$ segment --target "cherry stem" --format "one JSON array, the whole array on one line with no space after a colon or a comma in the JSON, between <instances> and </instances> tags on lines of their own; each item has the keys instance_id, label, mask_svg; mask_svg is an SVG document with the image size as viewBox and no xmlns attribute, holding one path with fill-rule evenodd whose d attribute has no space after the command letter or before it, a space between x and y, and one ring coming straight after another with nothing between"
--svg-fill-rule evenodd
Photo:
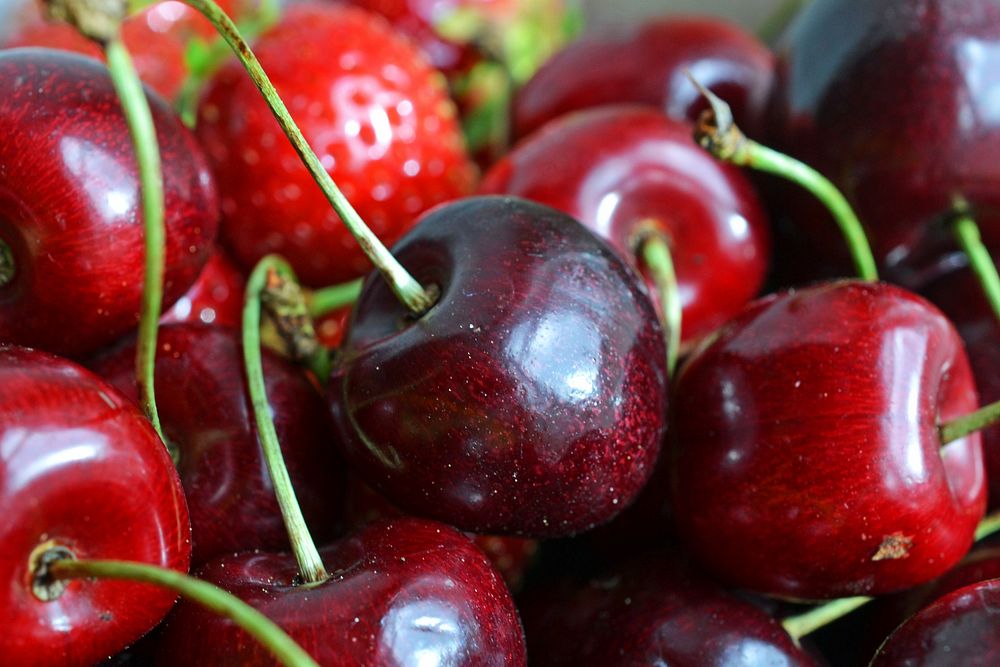
<instances>
[{"instance_id":1,"label":"cherry stem","mask_svg":"<svg viewBox=\"0 0 1000 667\"><path fill-rule=\"evenodd\" d=\"M978 525L975 534L975 541L979 541L1000 531L1000 510L983 518Z\"/></svg>"},{"instance_id":2,"label":"cherry stem","mask_svg":"<svg viewBox=\"0 0 1000 667\"><path fill-rule=\"evenodd\" d=\"M368 258L380 272L399 300L415 315L421 315L433 305L437 297L436 290L425 290L392 255L367 226L336 185L319 160L292 119L286 107L255 56L231 19L211 0L184 0L191 6L203 14L216 28L230 46L267 102L274 116L296 151L334 209L355 238Z\"/></svg>"},{"instance_id":3,"label":"cherry stem","mask_svg":"<svg viewBox=\"0 0 1000 667\"><path fill-rule=\"evenodd\" d=\"M360 295L363 279L358 280L314 290L307 296L307 302L309 313L313 318L317 318L355 303Z\"/></svg>"},{"instance_id":4,"label":"cherry stem","mask_svg":"<svg viewBox=\"0 0 1000 667\"><path fill-rule=\"evenodd\" d=\"M214 585L177 571L141 563L111 560L79 560L63 557L46 564L44 574L47 579L61 581L73 579L109 579L133 581L151 584L169 589L219 615L228 618L267 649L286 667L319 667L317 663L290 637L277 625L257 610L233 595Z\"/></svg>"},{"instance_id":5,"label":"cherry stem","mask_svg":"<svg viewBox=\"0 0 1000 667\"><path fill-rule=\"evenodd\" d=\"M836 187L823 175L803 162L760 144L746 137L734 122L730 107L722 100L689 75L711 107L703 113L695 129L695 141L718 159L740 166L772 174L793 182L807 190L824 204L840 228L851 253L857 273L863 280L874 281L878 280L876 263L862 225L849 203Z\"/></svg>"},{"instance_id":6,"label":"cherry stem","mask_svg":"<svg viewBox=\"0 0 1000 667\"><path fill-rule=\"evenodd\" d=\"M641 236L639 249L644 263L651 273L660 295L666 338L666 353L668 374L672 379L676 366L681 337L682 312L677 281L669 245L666 238L657 231Z\"/></svg>"},{"instance_id":7,"label":"cherry stem","mask_svg":"<svg viewBox=\"0 0 1000 667\"><path fill-rule=\"evenodd\" d=\"M0 239L0 287L3 287L12 282L16 274L16 265L11 248L3 239Z\"/></svg>"},{"instance_id":8,"label":"cherry stem","mask_svg":"<svg viewBox=\"0 0 1000 667\"><path fill-rule=\"evenodd\" d=\"M767 44L771 44L776 41L796 16L810 0L786 0L767 17L757 30L757 35L761 41Z\"/></svg>"},{"instance_id":9,"label":"cherry stem","mask_svg":"<svg viewBox=\"0 0 1000 667\"><path fill-rule=\"evenodd\" d=\"M796 642L801 638L856 610L873 599L872 597L860 596L839 599L820 605L806 612L784 619L781 624L785 630Z\"/></svg>"},{"instance_id":10,"label":"cherry stem","mask_svg":"<svg viewBox=\"0 0 1000 667\"><path fill-rule=\"evenodd\" d=\"M942 447L956 440L1000 422L1000 400L987 405L972 413L945 423L939 426L940 438L942 443Z\"/></svg>"},{"instance_id":11,"label":"cherry stem","mask_svg":"<svg viewBox=\"0 0 1000 667\"><path fill-rule=\"evenodd\" d=\"M293 551L303 580L308 583L320 582L329 578L304 519L287 471L274 425L267 396L262 363L260 334L261 314L261 295L267 283L270 271L274 271L290 280L296 280L291 268L282 258L271 255L264 258L255 266L247 282L243 319L242 341L246 375L260 443Z\"/></svg>"},{"instance_id":12,"label":"cherry stem","mask_svg":"<svg viewBox=\"0 0 1000 667\"><path fill-rule=\"evenodd\" d=\"M951 223L953 232L957 242L967 256L971 268L976 275L982 287L984 294L996 317L1000 320L1000 275L988 250L982 241L979 228L969 213L962 211Z\"/></svg>"},{"instance_id":13,"label":"cherry stem","mask_svg":"<svg viewBox=\"0 0 1000 667\"><path fill-rule=\"evenodd\" d=\"M158 141L151 111L140 80L127 50L118 35L109 41L104 47L113 84L122 105L134 146L140 175L145 245L145 268L136 358L136 375L142 407L162 441L166 442L161 427L155 398L154 375L158 322L161 315L165 266L164 249L165 238L163 181Z\"/></svg>"}]
</instances>

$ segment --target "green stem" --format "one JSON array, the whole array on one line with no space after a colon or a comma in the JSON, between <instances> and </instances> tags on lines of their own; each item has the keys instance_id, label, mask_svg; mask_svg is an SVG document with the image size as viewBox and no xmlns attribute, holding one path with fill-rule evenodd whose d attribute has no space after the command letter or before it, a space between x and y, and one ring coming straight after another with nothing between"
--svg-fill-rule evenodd
<instances>
[{"instance_id":1,"label":"green stem","mask_svg":"<svg viewBox=\"0 0 1000 667\"><path fill-rule=\"evenodd\" d=\"M979 541L1000 531L1000 511L985 516L978 525L975 534L975 540Z\"/></svg>"},{"instance_id":2,"label":"green stem","mask_svg":"<svg viewBox=\"0 0 1000 667\"><path fill-rule=\"evenodd\" d=\"M878 280L876 264L862 225L849 203L836 187L825 177L813 168L798 160L748 139L735 124L730 107L722 100L691 77L693 82L710 104L710 108L704 112L697 125L694 139L717 158L742 167L746 167L772 174L793 182L807 190L823 203L833 217L846 241L852 256L857 273L862 279L870 281Z\"/></svg>"},{"instance_id":3,"label":"green stem","mask_svg":"<svg viewBox=\"0 0 1000 667\"><path fill-rule=\"evenodd\" d=\"M356 302L361 292L363 280L359 279L350 282L314 290L307 297L309 313L313 318L317 318L344 307L351 305Z\"/></svg>"},{"instance_id":4,"label":"green stem","mask_svg":"<svg viewBox=\"0 0 1000 667\"><path fill-rule=\"evenodd\" d=\"M781 35L796 16L810 0L785 0L781 5L767 17L757 30L757 35L764 44L773 44Z\"/></svg>"},{"instance_id":5,"label":"green stem","mask_svg":"<svg viewBox=\"0 0 1000 667\"><path fill-rule=\"evenodd\" d=\"M47 564L47 575L54 580L63 580L87 578L127 580L151 584L169 589L219 615L231 620L266 648L286 667L319 667L317 663L290 637L278 626L260 612L233 595L209 583L176 571L142 563L108 560L79 560L64 558Z\"/></svg>"},{"instance_id":6,"label":"green stem","mask_svg":"<svg viewBox=\"0 0 1000 667\"><path fill-rule=\"evenodd\" d=\"M10 246L0 238L0 287L3 287L13 281L16 274L16 264Z\"/></svg>"},{"instance_id":7,"label":"green stem","mask_svg":"<svg viewBox=\"0 0 1000 667\"><path fill-rule=\"evenodd\" d=\"M682 312L676 275L669 246L666 239L660 233L650 233L642 239L640 249L643 262L649 270L658 289L663 310L666 339L667 366L669 377L673 378L676 366L681 337Z\"/></svg>"},{"instance_id":8,"label":"green stem","mask_svg":"<svg viewBox=\"0 0 1000 667\"><path fill-rule=\"evenodd\" d=\"M1000 422L1000 401L986 405L972 413L943 424L939 425L940 437L943 446L947 444Z\"/></svg>"},{"instance_id":9,"label":"green stem","mask_svg":"<svg viewBox=\"0 0 1000 667\"><path fill-rule=\"evenodd\" d=\"M136 358L136 372L141 404L156 431L164 442L155 398L154 375L158 321L161 315L165 264L164 251L165 238L163 181L158 143L152 116L141 82L128 53L120 38L116 37L106 44L105 49L109 69L115 89L121 101L137 157L141 186L145 247L145 268Z\"/></svg>"},{"instance_id":10,"label":"green stem","mask_svg":"<svg viewBox=\"0 0 1000 667\"><path fill-rule=\"evenodd\" d=\"M981 238L979 229L973 218L968 213L962 213L952 221L953 232L958 243L968 258L971 267L978 279L995 316L1000 320L1000 277L995 264Z\"/></svg>"},{"instance_id":11,"label":"green stem","mask_svg":"<svg viewBox=\"0 0 1000 667\"><path fill-rule=\"evenodd\" d=\"M235 52L251 78L264 97L285 134L334 209L355 238L368 258L381 273L399 300L415 315L421 315L432 306L436 298L435 290L425 290L406 270L371 231L338 188L317 157L292 119L287 109L250 48L228 16L211 0L184 0L208 18Z\"/></svg>"},{"instance_id":12,"label":"green stem","mask_svg":"<svg viewBox=\"0 0 1000 667\"><path fill-rule=\"evenodd\" d=\"M839 599L820 605L809 611L784 619L781 623L788 634L797 641L801 638L848 614L872 600L872 597L859 596Z\"/></svg>"},{"instance_id":13,"label":"green stem","mask_svg":"<svg viewBox=\"0 0 1000 667\"><path fill-rule=\"evenodd\" d=\"M266 284L269 270L273 270L293 281L294 273L285 261L275 256L266 256L256 266L247 281L242 332L244 360L249 392L254 412L260 443L272 481L277 499L302 578L309 584L325 580L328 576L304 519L287 471L272 418L267 396L262 364L260 337L261 307L261 294Z\"/></svg>"}]
</instances>

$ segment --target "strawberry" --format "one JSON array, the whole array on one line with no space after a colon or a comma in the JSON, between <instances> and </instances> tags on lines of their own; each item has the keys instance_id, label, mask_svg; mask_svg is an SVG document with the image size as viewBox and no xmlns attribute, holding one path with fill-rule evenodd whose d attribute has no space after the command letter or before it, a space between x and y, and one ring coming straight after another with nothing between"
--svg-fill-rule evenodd
<instances>
[{"instance_id":1,"label":"strawberry","mask_svg":"<svg viewBox=\"0 0 1000 667\"><path fill-rule=\"evenodd\" d=\"M466 154L455 111L441 76L410 41L398 35L382 17L352 7L306 3L289 6L279 23L263 34L253 48L304 135L343 192L377 235L389 245L407 231L420 213L437 203L471 193L477 173ZM371 266L306 171L241 66L233 61L220 69L209 83L199 109L198 133L216 173L222 198L223 240L237 261L249 267L267 253L280 253L289 260L304 283L315 286L342 282L364 274Z\"/></svg>"}]
</instances>

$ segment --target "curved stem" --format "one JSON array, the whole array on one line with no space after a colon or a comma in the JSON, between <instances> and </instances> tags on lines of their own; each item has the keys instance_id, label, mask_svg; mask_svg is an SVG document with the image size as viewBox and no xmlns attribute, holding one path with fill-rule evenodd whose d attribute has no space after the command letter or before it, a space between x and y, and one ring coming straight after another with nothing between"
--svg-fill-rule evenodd
<instances>
[{"instance_id":1,"label":"curved stem","mask_svg":"<svg viewBox=\"0 0 1000 667\"><path fill-rule=\"evenodd\" d=\"M266 648L286 667L318 667L317 663L290 637L278 626L260 612L233 595L209 583L176 571L141 563L107 560L79 560L65 558L46 564L46 575L53 580L63 580L87 578L127 580L151 584L172 590L211 611L232 621Z\"/></svg>"},{"instance_id":2,"label":"curved stem","mask_svg":"<svg viewBox=\"0 0 1000 667\"><path fill-rule=\"evenodd\" d=\"M256 421L258 436L277 499L302 578L309 584L325 580L328 576L305 522L287 471L272 418L267 396L262 364L260 339L261 295L267 281L269 271L275 271L292 280L295 276L287 263L277 256L266 256L256 266L247 281L242 334L244 360L249 391Z\"/></svg>"},{"instance_id":3,"label":"curved stem","mask_svg":"<svg viewBox=\"0 0 1000 667\"><path fill-rule=\"evenodd\" d=\"M433 305L437 295L433 289L425 290L392 255L367 226L336 185L302 135L256 57L231 20L212 0L184 0L191 6L207 17L213 24L236 54L256 86L261 92L282 129L307 168L338 215L351 232L366 255L381 273L399 300L415 315L421 315Z\"/></svg>"},{"instance_id":4,"label":"curved stem","mask_svg":"<svg viewBox=\"0 0 1000 667\"><path fill-rule=\"evenodd\" d=\"M307 302L310 315L314 318L321 317L331 312L350 305L356 302L361 292L363 280L359 279L350 282L314 290L307 296Z\"/></svg>"},{"instance_id":5,"label":"curved stem","mask_svg":"<svg viewBox=\"0 0 1000 667\"><path fill-rule=\"evenodd\" d=\"M784 619L781 623L788 634L797 641L801 638L827 625L852 612L872 600L872 597L861 596L839 599L820 605L806 612Z\"/></svg>"},{"instance_id":6,"label":"curved stem","mask_svg":"<svg viewBox=\"0 0 1000 667\"><path fill-rule=\"evenodd\" d=\"M766 44L773 44L780 36L797 15L810 0L784 0L764 21L756 31L760 40Z\"/></svg>"},{"instance_id":7,"label":"curved stem","mask_svg":"<svg viewBox=\"0 0 1000 667\"><path fill-rule=\"evenodd\" d=\"M984 517L978 525L975 534L975 541L979 541L1000 531L1000 510Z\"/></svg>"},{"instance_id":8,"label":"curved stem","mask_svg":"<svg viewBox=\"0 0 1000 667\"><path fill-rule=\"evenodd\" d=\"M3 239L0 239L0 287L3 287L12 282L16 274L16 265L11 248Z\"/></svg>"},{"instance_id":9,"label":"curved stem","mask_svg":"<svg viewBox=\"0 0 1000 667\"><path fill-rule=\"evenodd\" d=\"M166 442L162 432L155 399L154 374L158 321L161 315L165 264L164 251L165 238L163 181L159 149L151 111L140 80L127 51L120 38L116 37L106 44L105 49L109 69L115 89L121 101L137 157L141 186L145 247L145 269L136 358L136 372L141 404L161 439Z\"/></svg>"},{"instance_id":10,"label":"curved stem","mask_svg":"<svg viewBox=\"0 0 1000 667\"><path fill-rule=\"evenodd\" d=\"M987 405L972 413L940 425L939 429L942 446L1000 422L1000 400Z\"/></svg>"},{"instance_id":11,"label":"curved stem","mask_svg":"<svg viewBox=\"0 0 1000 667\"><path fill-rule=\"evenodd\" d=\"M878 280L876 263L862 225L847 200L829 180L813 168L798 160L755 142L746 137L735 124L729 106L722 100L691 77L693 82L710 103L710 108L704 112L696 127L695 140L717 158L742 167L746 167L772 174L793 182L807 190L823 203L838 225L851 253L857 273L862 279L870 281Z\"/></svg>"},{"instance_id":12,"label":"curved stem","mask_svg":"<svg viewBox=\"0 0 1000 667\"><path fill-rule=\"evenodd\" d=\"M650 233L641 240L640 250L642 259L652 275L658 289L663 310L666 339L667 370L670 378L674 377L681 337L682 312L676 276L669 246L662 234Z\"/></svg>"},{"instance_id":13,"label":"curved stem","mask_svg":"<svg viewBox=\"0 0 1000 667\"><path fill-rule=\"evenodd\" d=\"M982 287L984 294L996 317L1000 320L1000 276L987 248L982 241L979 229L973 218L967 213L963 212L952 221L952 229L957 242L968 258L970 266L976 275Z\"/></svg>"}]
</instances>

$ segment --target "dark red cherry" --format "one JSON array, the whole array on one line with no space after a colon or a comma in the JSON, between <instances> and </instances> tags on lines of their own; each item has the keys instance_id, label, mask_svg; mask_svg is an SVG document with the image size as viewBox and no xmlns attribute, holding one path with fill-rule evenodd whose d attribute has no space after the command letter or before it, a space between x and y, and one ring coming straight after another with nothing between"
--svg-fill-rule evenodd
<instances>
[{"instance_id":1,"label":"dark red cherry","mask_svg":"<svg viewBox=\"0 0 1000 667\"><path fill-rule=\"evenodd\" d=\"M324 667L353 667L357 665L403 665L522 666L526 664L523 635L517 612L501 578L467 538L446 525L413 519L376 523L320 552L332 577L318 585L300 586L296 562L290 554L246 553L228 556L203 567L197 575L233 593L272 618ZM161 665L206 664L273 665L273 657L232 624L197 606L181 602L168 619L160 637L156 659Z\"/></svg>"},{"instance_id":2,"label":"dark red cherry","mask_svg":"<svg viewBox=\"0 0 1000 667\"><path fill-rule=\"evenodd\" d=\"M985 475L978 433L942 446L938 425L977 410L978 400L968 360L955 328L935 307L915 295L891 285L843 281L775 295L753 303L703 348L694 354L678 375L672 416L672 477L674 508L680 533L702 563L726 581L761 592L806 600L890 592L931 580L955 564L967 551L985 507Z\"/></svg>"},{"instance_id":3,"label":"dark red cherry","mask_svg":"<svg viewBox=\"0 0 1000 667\"><path fill-rule=\"evenodd\" d=\"M161 320L163 324L188 322L235 328L241 328L245 278L221 249L217 249L209 258L203 269L195 282L185 294L177 300L171 308L163 314Z\"/></svg>"},{"instance_id":4,"label":"dark red cherry","mask_svg":"<svg viewBox=\"0 0 1000 667\"><path fill-rule=\"evenodd\" d=\"M586 35L551 58L524 87L515 99L513 120L516 136L523 137L563 113L588 107L631 102L655 106L676 120L695 121L706 105L703 99L685 73L689 70L699 81L732 105L737 120L746 129L758 127L773 75L773 58L769 50L754 37L737 26L714 18L690 17L663 17L635 26Z\"/></svg>"},{"instance_id":5,"label":"dark red cherry","mask_svg":"<svg viewBox=\"0 0 1000 667\"><path fill-rule=\"evenodd\" d=\"M0 340L82 357L137 327L141 299L144 252L139 179L130 135L105 66L78 55L40 49L17 49L0 52L0 149L0 255L5 254L9 271L0 268ZM159 97L149 95L163 161L166 212L165 305L171 304L190 287L210 254L217 224L216 197L212 179L196 141Z\"/></svg>"},{"instance_id":6,"label":"dark red cherry","mask_svg":"<svg viewBox=\"0 0 1000 667\"><path fill-rule=\"evenodd\" d=\"M70 582L56 600L42 601L31 590L36 558L49 546L63 546L79 558L118 559L143 562L187 572L190 555L190 530L183 492L169 455L144 416L111 386L75 364L44 353L0 345L0 499L5 517L0 522L0 573L4 592L0 601L0 656L5 667L48 665L90 665L126 647L158 623L174 603L175 593L131 582L81 580Z\"/></svg>"},{"instance_id":7,"label":"dark red cherry","mask_svg":"<svg viewBox=\"0 0 1000 667\"><path fill-rule=\"evenodd\" d=\"M656 315L637 277L618 256L581 225L559 211L512 197L475 197L434 208L392 251L422 284L439 286L440 298L428 312L413 321L380 277L372 274L365 283L328 389L345 455L364 480L408 513L440 519L472 532L540 537L577 533L609 520L629 504L649 477L659 449L667 403L664 340Z\"/></svg>"},{"instance_id":8,"label":"dark red cherry","mask_svg":"<svg viewBox=\"0 0 1000 667\"><path fill-rule=\"evenodd\" d=\"M777 74L769 121L772 144L811 164L831 178L853 204L865 226L877 257L888 275L916 287L952 245L936 223L949 214L958 198L970 204L992 249L1000 250L1000 163L995 159L1000 147L1000 114L996 113L997 72L1000 68L1000 5L990 0L817 0L805 8L789 30L778 53ZM790 211L795 227L809 234L813 249L804 254L845 256L830 217L808 197L784 192L774 206Z\"/></svg>"},{"instance_id":9,"label":"dark red cherry","mask_svg":"<svg viewBox=\"0 0 1000 667\"><path fill-rule=\"evenodd\" d=\"M881 647L871 663L871 667L952 667L958 665L965 667L991 667L1000 663L1000 579L993 579L968 586L944 596L911 618L895 631Z\"/></svg>"},{"instance_id":10,"label":"dark red cherry","mask_svg":"<svg viewBox=\"0 0 1000 667\"><path fill-rule=\"evenodd\" d=\"M639 264L636 254L642 235L651 231L664 234L671 248L683 310L683 342L691 342L725 323L756 295L762 286L769 256L767 222L751 185L738 171L715 160L693 142L690 126L641 107L609 107L575 113L555 121L525 140L488 172L479 191L516 195L563 210L587 226L633 264ZM647 273L646 282L658 307L660 298L653 279Z\"/></svg>"},{"instance_id":11,"label":"dark red cherry","mask_svg":"<svg viewBox=\"0 0 1000 667\"><path fill-rule=\"evenodd\" d=\"M567 581L539 590L521 605L532 663L544 666L600 665L604 667L627 667L635 665L668 665L680 667L768 666L772 665L809 666L817 664L782 628L778 622L749 603L732 596L686 564L661 552L632 559L583 584Z\"/></svg>"},{"instance_id":12,"label":"dark red cherry","mask_svg":"<svg viewBox=\"0 0 1000 667\"><path fill-rule=\"evenodd\" d=\"M228 553L251 549L287 550L290 544L259 444L246 382L239 333L223 328L188 324L160 327L156 360L156 396L163 432L177 452L177 465L190 510L193 540L193 561L196 565ZM322 397L295 366L266 349L263 356L264 377L272 416L296 495L315 538L322 540L333 536L340 520L344 502L344 469L329 439L329 416ZM102 358L92 366L133 400L137 400L134 375L135 345L130 342Z\"/></svg>"}]
</instances>

